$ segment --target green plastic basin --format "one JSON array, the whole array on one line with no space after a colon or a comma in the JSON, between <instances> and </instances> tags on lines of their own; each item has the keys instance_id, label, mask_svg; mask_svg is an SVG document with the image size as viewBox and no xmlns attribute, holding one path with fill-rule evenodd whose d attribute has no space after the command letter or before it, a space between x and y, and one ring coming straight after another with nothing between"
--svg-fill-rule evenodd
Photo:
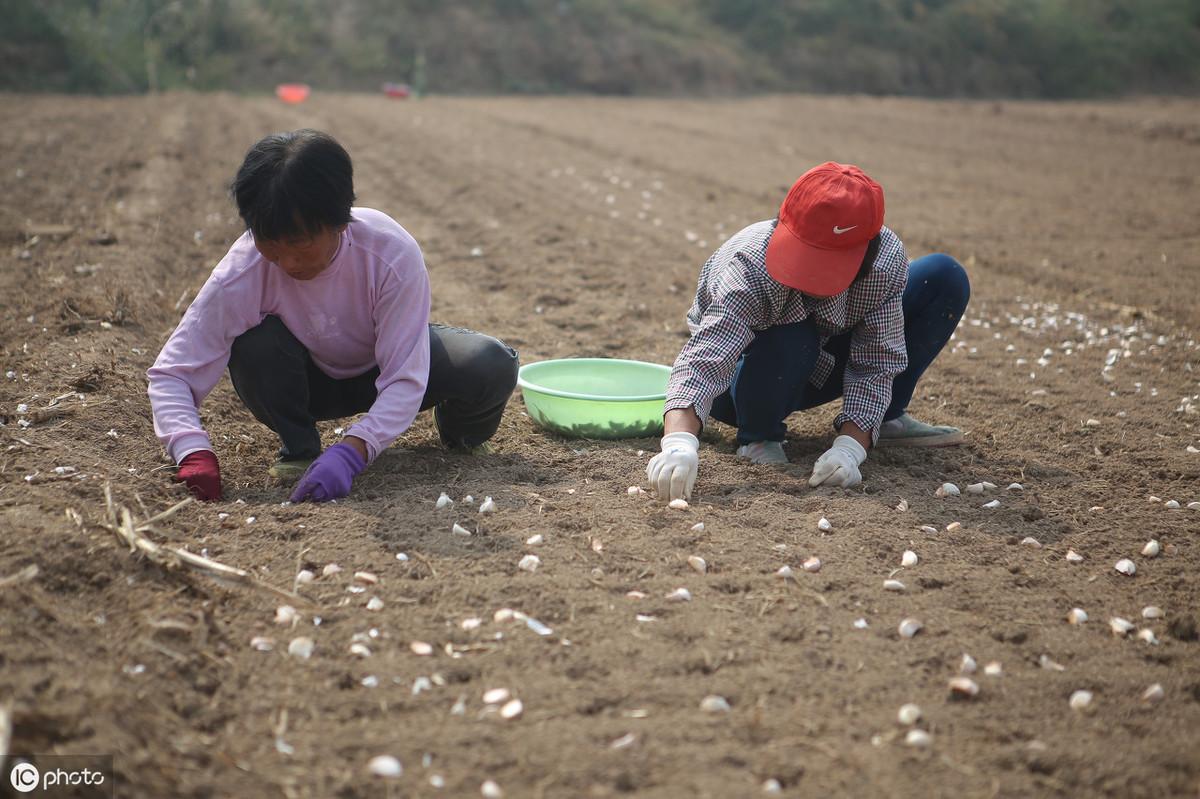
<instances>
[{"instance_id":1,"label":"green plastic basin","mask_svg":"<svg viewBox=\"0 0 1200 799\"><path fill-rule=\"evenodd\" d=\"M528 414L535 423L547 429L568 437L606 439L642 437L661 433L667 382L671 371L669 366L630 360L597 358L551 360L527 364L520 368L518 381Z\"/></svg>"}]
</instances>

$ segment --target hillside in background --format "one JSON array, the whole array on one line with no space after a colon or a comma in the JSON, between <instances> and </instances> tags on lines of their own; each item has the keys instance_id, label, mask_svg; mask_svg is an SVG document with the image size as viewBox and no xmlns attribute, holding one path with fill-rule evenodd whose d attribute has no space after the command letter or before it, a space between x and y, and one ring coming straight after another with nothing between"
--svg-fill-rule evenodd
<instances>
[{"instance_id":1,"label":"hillside in background","mask_svg":"<svg viewBox=\"0 0 1200 799\"><path fill-rule=\"evenodd\" d=\"M994 97L1089 97L1143 92L1195 94L1200 86L1200 0L639 0L479 0L473 3L426 0L103 0L0 0L0 90L130 93L173 88L264 90L283 80L305 81L319 88L375 91L382 81L405 81L424 91L442 93L720 94L780 91Z\"/></svg>"}]
</instances>

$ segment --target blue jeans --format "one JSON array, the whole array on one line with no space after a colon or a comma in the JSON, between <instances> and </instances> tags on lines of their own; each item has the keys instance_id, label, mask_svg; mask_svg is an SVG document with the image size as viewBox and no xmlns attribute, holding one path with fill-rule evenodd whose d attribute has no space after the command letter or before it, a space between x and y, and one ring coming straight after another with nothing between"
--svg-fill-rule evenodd
<instances>
[{"instance_id":1,"label":"blue jeans","mask_svg":"<svg viewBox=\"0 0 1200 799\"><path fill-rule=\"evenodd\" d=\"M739 445L762 441L784 441L786 430L785 419L790 413L824 404L842 396L844 374L849 355L851 331L828 339L824 349L835 357L834 370L820 389L809 384L820 350L820 334L814 322L807 320L758 331L736 366L731 388L713 401L711 417L737 427ZM910 262L903 300L904 334L909 366L893 380L891 403L884 415L884 421L900 417L906 410L916 384L954 332L969 300L970 286L966 272L956 260L945 254L932 254Z\"/></svg>"}]
</instances>

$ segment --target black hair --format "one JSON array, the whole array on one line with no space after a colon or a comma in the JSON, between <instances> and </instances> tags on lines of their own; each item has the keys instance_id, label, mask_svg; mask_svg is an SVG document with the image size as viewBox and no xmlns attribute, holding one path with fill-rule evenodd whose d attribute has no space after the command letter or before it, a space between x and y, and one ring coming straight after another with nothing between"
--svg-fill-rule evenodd
<instances>
[{"instance_id":1,"label":"black hair","mask_svg":"<svg viewBox=\"0 0 1200 799\"><path fill-rule=\"evenodd\" d=\"M313 235L325 228L336 228L349 223L354 199L352 162L346 150L330 135L310 128L266 136L250 148L230 188L241 218L256 239L274 241Z\"/></svg>"},{"instance_id":2,"label":"black hair","mask_svg":"<svg viewBox=\"0 0 1200 799\"><path fill-rule=\"evenodd\" d=\"M858 272L852 282L856 282L864 278L869 275L872 269L874 262L878 256L881 244L881 234L876 234L869 242Z\"/></svg>"}]
</instances>

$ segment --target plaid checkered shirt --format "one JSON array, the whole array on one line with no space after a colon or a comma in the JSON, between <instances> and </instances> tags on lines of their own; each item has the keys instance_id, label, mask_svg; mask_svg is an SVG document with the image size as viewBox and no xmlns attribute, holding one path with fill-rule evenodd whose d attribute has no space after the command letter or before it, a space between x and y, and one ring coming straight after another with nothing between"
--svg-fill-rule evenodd
<instances>
[{"instance_id":1,"label":"plaid checkered shirt","mask_svg":"<svg viewBox=\"0 0 1200 799\"><path fill-rule=\"evenodd\" d=\"M902 242L890 228L883 227L878 254L869 272L842 293L831 298L813 298L771 279L765 265L767 245L777 222L768 220L750 225L733 236L710 257L701 270L695 300L686 317L691 335L674 363L667 391L665 410L693 407L703 423L707 420L714 399L730 388L737 361L754 337L754 331L810 319L816 323L822 348L809 383L819 389L834 370L834 357L823 349L831 337L852 330L849 356L844 375L843 408L834 421L835 429L850 420L877 439L884 414L890 403L893 378L907 367L902 298L906 284L908 261Z\"/></svg>"}]
</instances>

